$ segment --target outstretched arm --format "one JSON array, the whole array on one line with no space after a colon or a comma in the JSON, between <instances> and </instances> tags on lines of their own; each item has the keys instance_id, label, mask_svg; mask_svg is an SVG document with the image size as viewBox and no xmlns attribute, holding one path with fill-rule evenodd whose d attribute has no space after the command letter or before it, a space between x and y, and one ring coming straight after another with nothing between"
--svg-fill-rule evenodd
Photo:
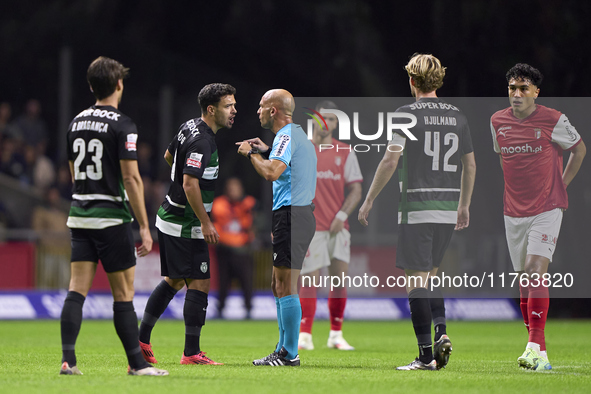
<instances>
[{"instance_id":1,"label":"outstretched arm","mask_svg":"<svg viewBox=\"0 0 591 394\"><path fill-rule=\"evenodd\" d=\"M285 170L287 166L285 163L280 160L265 160L261 155L257 153L252 153L250 157L251 162L256 171L265 179L269 181L274 181L278 179ZM238 149L238 153L244 156L247 156L251 149L251 144L247 141L243 141Z\"/></svg>"}]
</instances>

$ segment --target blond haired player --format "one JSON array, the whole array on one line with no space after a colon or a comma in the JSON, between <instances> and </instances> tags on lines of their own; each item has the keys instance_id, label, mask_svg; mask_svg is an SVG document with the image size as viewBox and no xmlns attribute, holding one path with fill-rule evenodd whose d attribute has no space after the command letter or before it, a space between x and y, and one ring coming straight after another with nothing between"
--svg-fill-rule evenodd
<instances>
[{"instance_id":1,"label":"blond haired player","mask_svg":"<svg viewBox=\"0 0 591 394\"><path fill-rule=\"evenodd\" d=\"M395 134L391 143L405 148L387 150L377 170L366 198L359 212L359 221L366 226L368 216L374 201L393 174L402 157L402 164L399 173L401 190L398 214L399 219L396 267L404 269L407 277L420 277L422 281L408 281L407 289L412 321L419 348L419 357L407 365L396 368L400 370L433 370L443 368L447 363L453 347L446 333L445 307L440 289L428 290L428 277L436 275L454 230L461 230L469 226L469 209L474 183L476 168L468 123L462 112L456 107L445 102L437 97L436 90L442 86L445 69L437 58L431 55L415 54L406 66L411 92L417 102L401 107L396 111L415 114L418 123L410 130L418 141L407 141L404 135ZM431 337L431 320L435 326L435 346Z\"/></svg>"}]
</instances>

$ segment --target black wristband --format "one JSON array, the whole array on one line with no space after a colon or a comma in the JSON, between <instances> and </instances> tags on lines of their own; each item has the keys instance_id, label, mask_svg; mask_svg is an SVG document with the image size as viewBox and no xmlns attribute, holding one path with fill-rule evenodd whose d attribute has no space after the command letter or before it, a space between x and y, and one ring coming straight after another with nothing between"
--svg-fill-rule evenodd
<instances>
[{"instance_id":1,"label":"black wristband","mask_svg":"<svg viewBox=\"0 0 591 394\"><path fill-rule=\"evenodd\" d=\"M269 159L271 150L271 148L270 148L265 152L260 152L260 151L257 153L261 154L262 157L266 159Z\"/></svg>"},{"instance_id":2,"label":"black wristband","mask_svg":"<svg viewBox=\"0 0 591 394\"><path fill-rule=\"evenodd\" d=\"M256 149L252 149L247 153L247 157L250 159L251 159L251 155L254 154L259 153Z\"/></svg>"}]
</instances>

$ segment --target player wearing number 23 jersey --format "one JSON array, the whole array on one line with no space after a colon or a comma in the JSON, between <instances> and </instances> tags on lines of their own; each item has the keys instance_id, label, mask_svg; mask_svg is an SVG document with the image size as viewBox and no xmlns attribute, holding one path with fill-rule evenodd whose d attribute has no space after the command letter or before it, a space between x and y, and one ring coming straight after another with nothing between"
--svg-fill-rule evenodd
<instances>
[{"instance_id":1,"label":"player wearing number 23 jersey","mask_svg":"<svg viewBox=\"0 0 591 394\"><path fill-rule=\"evenodd\" d=\"M71 123L67 135L67 158L74 163L74 183L71 207L67 224L71 228L101 229L130 222L132 217L126 202L127 198L123 184L119 160L137 160L137 128L132 120L114 107L108 106L93 105L76 116Z\"/></svg>"}]
</instances>

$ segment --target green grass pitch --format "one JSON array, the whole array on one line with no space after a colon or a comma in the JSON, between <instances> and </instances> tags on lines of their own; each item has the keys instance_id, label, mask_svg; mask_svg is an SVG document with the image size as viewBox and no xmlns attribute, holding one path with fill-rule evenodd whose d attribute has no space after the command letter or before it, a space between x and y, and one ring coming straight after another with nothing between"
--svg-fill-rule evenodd
<instances>
[{"instance_id":1,"label":"green grass pitch","mask_svg":"<svg viewBox=\"0 0 591 394\"><path fill-rule=\"evenodd\" d=\"M277 335L276 322L254 322L208 321L202 332L201 346L211 358L226 364L222 366L180 366L179 362L183 348L184 328L182 321L160 321L154 330L152 340L154 351L159 362L157 366L171 371L169 377L135 377L126 375L126 362L122 347L115 333L112 321L87 321L83 323L77 346L78 365L84 376L58 376L61 356L58 321L0 321L0 393L7 393L182 393L186 392L215 393L322 393L451 392L524 393L591 392L591 346L589 340L591 321L549 320L546 330L552 371L539 373L520 369L515 361L524 349L527 339L526 332L521 322L450 322L448 331L454 348L448 367L440 371L395 371L393 367L408 363L416 356L417 350L410 321L386 322L345 322L346 339L357 348L348 352L325 348L329 327L326 321L318 321L314 327L315 351L300 351L302 366L298 368L253 367L251 360L267 355L275 344Z\"/></svg>"}]
</instances>

